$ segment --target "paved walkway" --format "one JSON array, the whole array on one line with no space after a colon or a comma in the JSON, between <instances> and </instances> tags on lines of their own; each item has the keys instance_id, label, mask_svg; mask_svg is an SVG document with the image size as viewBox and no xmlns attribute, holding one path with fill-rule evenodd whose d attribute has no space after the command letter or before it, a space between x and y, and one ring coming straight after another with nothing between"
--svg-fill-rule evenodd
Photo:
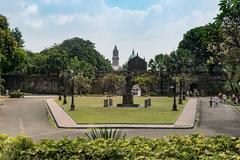
<instances>
[{"instance_id":1,"label":"paved walkway","mask_svg":"<svg viewBox=\"0 0 240 160\"><path fill-rule=\"evenodd\" d=\"M175 128L190 128L194 127L196 117L197 107L198 99L194 99L190 98L188 102L182 113L179 117L175 123Z\"/></svg>"},{"instance_id":2,"label":"paved walkway","mask_svg":"<svg viewBox=\"0 0 240 160\"><path fill-rule=\"evenodd\" d=\"M200 125L199 129L204 131L208 130L208 135L217 135L215 134L222 135L233 135L240 136L240 112L236 110L237 109L233 106L228 105L224 104L213 105L213 107L209 108L209 98L202 98L201 101L201 108Z\"/></svg>"},{"instance_id":3,"label":"paved walkway","mask_svg":"<svg viewBox=\"0 0 240 160\"><path fill-rule=\"evenodd\" d=\"M36 134L44 132L49 132L53 130L48 121L48 117L47 112L45 105L41 99L37 98L10 98L12 99L8 99L1 101L0 110L0 132L15 136L16 135L21 134L25 134L29 135Z\"/></svg>"},{"instance_id":4,"label":"paved walkway","mask_svg":"<svg viewBox=\"0 0 240 160\"><path fill-rule=\"evenodd\" d=\"M67 128L71 129L84 128L100 128L104 127L113 128L137 129L177 129L175 128L182 129L192 128L194 127L196 111L197 101L197 99L189 99L189 100L182 113L177 120L175 124L169 125L163 125L159 124L154 125L146 124L76 124L74 120L72 120L70 116L52 99L47 99L46 102L53 117L56 123L59 128Z\"/></svg>"}]
</instances>

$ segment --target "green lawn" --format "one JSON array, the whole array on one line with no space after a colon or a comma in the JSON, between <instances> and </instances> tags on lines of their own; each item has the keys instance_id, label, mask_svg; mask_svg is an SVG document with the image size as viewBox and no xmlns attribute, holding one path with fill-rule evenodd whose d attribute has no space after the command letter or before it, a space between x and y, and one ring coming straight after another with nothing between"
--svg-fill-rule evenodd
<instances>
[{"instance_id":1,"label":"green lawn","mask_svg":"<svg viewBox=\"0 0 240 160\"><path fill-rule=\"evenodd\" d=\"M121 103L122 99L121 97L113 97L113 107L107 108L103 107L103 101L107 97L75 97L75 105L76 107L74 111L69 111L71 100L69 96L67 100L68 101L68 105L62 105L62 101L56 101L59 105L63 107L66 112L78 123L89 123L93 124L102 123L146 123L150 124L163 123L174 123L182 111L183 107L186 103L186 101L182 101L185 103L182 105L178 105L178 112L173 112L172 110L173 98L165 97L151 97L152 101L152 107L148 108L144 108L144 101L148 97L136 97L134 101L142 106L139 108L120 108L116 107L116 104Z\"/></svg>"}]
</instances>

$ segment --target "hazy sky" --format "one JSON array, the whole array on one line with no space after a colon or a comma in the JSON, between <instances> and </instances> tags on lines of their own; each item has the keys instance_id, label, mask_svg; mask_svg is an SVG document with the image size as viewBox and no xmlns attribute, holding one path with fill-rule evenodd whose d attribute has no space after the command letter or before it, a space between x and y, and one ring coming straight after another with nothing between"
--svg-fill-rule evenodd
<instances>
[{"instance_id":1,"label":"hazy sky","mask_svg":"<svg viewBox=\"0 0 240 160\"><path fill-rule=\"evenodd\" d=\"M219 0L1 0L0 10L0 14L7 16L10 24L11 28L18 27L22 33L25 41L25 48L34 51L40 51L47 47L51 46L55 43L60 43L64 40L74 37L80 37L84 39L88 39L95 43L97 50L107 58L111 59L114 46L116 44L120 53L120 63L124 63L128 58L133 48L138 52L141 57L144 57L148 60L157 54L162 53L168 53L177 48L179 41L183 38L183 34L188 30L194 27L207 24L212 21L218 12L218 6Z\"/></svg>"}]
</instances>

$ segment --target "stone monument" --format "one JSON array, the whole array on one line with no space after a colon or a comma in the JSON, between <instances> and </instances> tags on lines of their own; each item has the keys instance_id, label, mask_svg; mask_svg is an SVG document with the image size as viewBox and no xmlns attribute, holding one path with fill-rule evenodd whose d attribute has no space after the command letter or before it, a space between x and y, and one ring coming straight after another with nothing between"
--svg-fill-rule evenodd
<instances>
[{"instance_id":1,"label":"stone monument","mask_svg":"<svg viewBox=\"0 0 240 160\"><path fill-rule=\"evenodd\" d=\"M125 94L123 96L122 104L117 104L117 107L139 107L139 104L134 104L134 99L133 99L134 97L132 93L132 89L133 85L132 76L130 72L129 71L125 78L126 83L125 88Z\"/></svg>"}]
</instances>

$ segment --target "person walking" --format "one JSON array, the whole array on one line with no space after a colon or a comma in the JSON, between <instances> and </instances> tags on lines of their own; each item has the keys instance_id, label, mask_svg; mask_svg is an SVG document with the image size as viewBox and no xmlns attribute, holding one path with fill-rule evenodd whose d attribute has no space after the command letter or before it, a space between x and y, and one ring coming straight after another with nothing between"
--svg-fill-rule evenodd
<instances>
[{"instance_id":1,"label":"person walking","mask_svg":"<svg viewBox=\"0 0 240 160\"><path fill-rule=\"evenodd\" d=\"M227 98L226 94L223 94L222 99L223 97L223 103L226 104Z\"/></svg>"},{"instance_id":2,"label":"person walking","mask_svg":"<svg viewBox=\"0 0 240 160\"><path fill-rule=\"evenodd\" d=\"M213 101L212 97L209 99L210 109L212 106Z\"/></svg>"},{"instance_id":3,"label":"person walking","mask_svg":"<svg viewBox=\"0 0 240 160\"><path fill-rule=\"evenodd\" d=\"M215 106L218 106L218 101L219 103L218 99L217 95L216 97L215 95L214 100Z\"/></svg>"}]
</instances>

